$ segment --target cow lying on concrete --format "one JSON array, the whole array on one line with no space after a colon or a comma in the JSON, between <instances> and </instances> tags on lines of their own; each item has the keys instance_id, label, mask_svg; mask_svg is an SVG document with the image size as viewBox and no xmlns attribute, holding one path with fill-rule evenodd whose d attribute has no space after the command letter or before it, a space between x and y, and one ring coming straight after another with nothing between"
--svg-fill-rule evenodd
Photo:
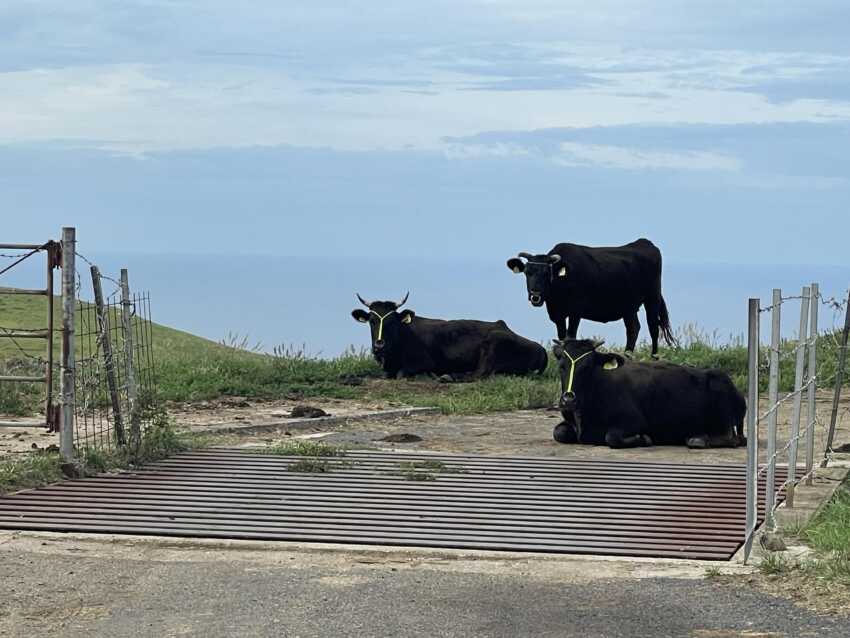
<instances>
[{"instance_id":1,"label":"cow lying on concrete","mask_svg":"<svg viewBox=\"0 0 850 638\"><path fill-rule=\"evenodd\" d=\"M368 308L368 312L358 308L350 313L357 321L370 324L373 355L383 368L387 378L410 376L421 374L450 375L463 375L476 378L497 374L512 374L519 375L544 371L548 362L547 352L541 345L513 333L504 321L491 322L468 320L447 321L416 316L412 309L398 310L407 300L408 294L400 302L382 301L368 302L358 295L358 299Z\"/></svg>"},{"instance_id":2,"label":"cow lying on concrete","mask_svg":"<svg viewBox=\"0 0 850 638\"><path fill-rule=\"evenodd\" d=\"M654 445L686 445L692 448L721 447L736 447L744 444L743 429L746 401L725 372L658 362L645 363L628 361L619 355L595 351L603 342L591 340L555 340L553 351L558 361L561 381L560 409L564 420L554 428L553 436L556 441L566 443L606 444L613 448L621 448Z\"/></svg>"}]
</instances>

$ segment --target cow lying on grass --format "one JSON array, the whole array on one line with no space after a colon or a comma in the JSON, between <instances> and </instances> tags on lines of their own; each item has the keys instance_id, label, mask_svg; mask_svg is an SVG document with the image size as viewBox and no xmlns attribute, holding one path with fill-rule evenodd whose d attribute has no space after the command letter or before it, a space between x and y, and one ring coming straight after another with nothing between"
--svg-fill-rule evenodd
<instances>
[{"instance_id":1,"label":"cow lying on grass","mask_svg":"<svg viewBox=\"0 0 850 638\"><path fill-rule=\"evenodd\" d=\"M670 445L686 445L691 448L734 447L745 444L743 424L746 408L745 400L724 371L695 368L660 362L647 363L627 361L620 355L595 351L603 342L591 340L556 340L553 351L558 361L561 384L560 409L564 420L553 431L554 440L564 443L606 444L613 448L647 446L655 444Z\"/></svg>"},{"instance_id":2,"label":"cow lying on grass","mask_svg":"<svg viewBox=\"0 0 850 638\"><path fill-rule=\"evenodd\" d=\"M411 376L419 374L456 375L478 378L495 374L523 375L532 372L544 372L548 362L547 352L541 345L513 333L504 321L489 322L469 320L447 321L416 316L412 309L398 310L407 301L408 295L400 302L382 301L368 302L358 295L358 299L368 308L368 312L358 308L351 313L355 320L371 325L372 351L388 378Z\"/></svg>"}]
</instances>

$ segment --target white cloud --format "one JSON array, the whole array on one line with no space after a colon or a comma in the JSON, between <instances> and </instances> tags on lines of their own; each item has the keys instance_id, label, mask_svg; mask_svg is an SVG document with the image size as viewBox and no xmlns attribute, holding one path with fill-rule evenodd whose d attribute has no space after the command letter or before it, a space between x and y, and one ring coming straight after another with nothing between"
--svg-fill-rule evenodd
<instances>
[{"instance_id":1,"label":"white cloud","mask_svg":"<svg viewBox=\"0 0 850 638\"><path fill-rule=\"evenodd\" d=\"M609 168L632 169L716 170L729 171L738 171L741 167L741 163L737 158L717 153L692 151L686 152L674 152L652 151L609 145L584 144L569 142L560 143L561 154L553 158L556 163L566 166L578 166L589 165Z\"/></svg>"}]
</instances>

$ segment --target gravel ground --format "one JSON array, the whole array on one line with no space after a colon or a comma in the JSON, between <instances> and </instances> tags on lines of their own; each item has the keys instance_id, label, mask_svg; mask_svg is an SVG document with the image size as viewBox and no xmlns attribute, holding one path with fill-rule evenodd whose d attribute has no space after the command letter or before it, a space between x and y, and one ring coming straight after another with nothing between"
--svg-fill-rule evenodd
<instances>
[{"instance_id":1,"label":"gravel ground","mask_svg":"<svg viewBox=\"0 0 850 638\"><path fill-rule=\"evenodd\" d=\"M703 579L697 566L579 560L544 557L491 558L459 555L300 550L231 548L153 541L53 541L49 535L0 538L0 635L13 637L58 635L63 637L222 636L444 636L496 636L621 637L850 636L850 621L801 610L785 600L738 585Z\"/></svg>"}]
</instances>

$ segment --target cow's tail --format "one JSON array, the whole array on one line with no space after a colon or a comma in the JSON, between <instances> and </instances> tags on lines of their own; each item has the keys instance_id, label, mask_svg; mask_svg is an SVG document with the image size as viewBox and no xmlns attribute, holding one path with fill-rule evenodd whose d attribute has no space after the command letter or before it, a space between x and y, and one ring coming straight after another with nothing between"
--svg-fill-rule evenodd
<instances>
[{"instance_id":1,"label":"cow's tail","mask_svg":"<svg viewBox=\"0 0 850 638\"><path fill-rule=\"evenodd\" d=\"M663 337L668 346L678 346L678 343L673 333L666 303L660 292L659 293L659 320L660 330Z\"/></svg>"}]
</instances>

